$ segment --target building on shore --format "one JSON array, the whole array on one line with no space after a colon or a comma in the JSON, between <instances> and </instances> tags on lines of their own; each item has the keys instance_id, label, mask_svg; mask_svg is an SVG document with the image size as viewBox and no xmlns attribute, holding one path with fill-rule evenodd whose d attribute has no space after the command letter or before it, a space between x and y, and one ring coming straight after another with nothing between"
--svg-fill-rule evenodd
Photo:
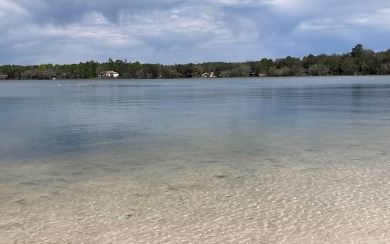
<instances>
[{"instance_id":1,"label":"building on shore","mask_svg":"<svg viewBox=\"0 0 390 244\"><path fill-rule=\"evenodd\" d=\"M0 80L3 80L8 79L8 75L6 75L0 74Z\"/></svg>"},{"instance_id":2,"label":"building on shore","mask_svg":"<svg viewBox=\"0 0 390 244\"><path fill-rule=\"evenodd\" d=\"M115 78L119 77L119 73L114 71L103 71L98 74L98 78Z\"/></svg>"},{"instance_id":3,"label":"building on shore","mask_svg":"<svg viewBox=\"0 0 390 244\"><path fill-rule=\"evenodd\" d=\"M202 77L205 78L214 78L217 76L213 73L215 72L212 72L208 73L210 72L206 72L202 74Z\"/></svg>"}]
</instances>

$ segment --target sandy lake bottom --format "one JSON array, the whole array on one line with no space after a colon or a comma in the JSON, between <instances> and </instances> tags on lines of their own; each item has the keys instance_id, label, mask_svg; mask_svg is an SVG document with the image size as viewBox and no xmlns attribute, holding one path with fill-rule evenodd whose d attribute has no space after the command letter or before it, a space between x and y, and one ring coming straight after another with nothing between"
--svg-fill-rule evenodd
<instances>
[{"instance_id":1,"label":"sandy lake bottom","mask_svg":"<svg viewBox=\"0 0 390 244\"><path fill-rule=\"evenodd\" d=\"M4 171L1 181L1 212L0 217L1 243L388 243L390 239L390 193L389 166L390 154L375 146L364 149L351 146L320 152L312 150L304 150L300 153L281 152L273 157L259 159L260 152L244 153L232 152L228 160L211 155L200 156L195 153L180 154L156 152L144 155L143 160L152 162L158 158L164 158L157 164L127 164L124 155L115 157L104 154L86 157L75 157L62 163L60 168L49 161L30 166L13 164ZM84 161L84 168L74 167L80 161Z\"/></svg>"}]
</instances>

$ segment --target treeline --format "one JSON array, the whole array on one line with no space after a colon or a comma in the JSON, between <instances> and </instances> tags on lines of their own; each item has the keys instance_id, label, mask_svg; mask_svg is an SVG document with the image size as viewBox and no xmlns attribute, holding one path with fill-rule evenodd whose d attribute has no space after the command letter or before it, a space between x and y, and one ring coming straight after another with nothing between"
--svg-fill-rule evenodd
<instances>
[{"instance_id":1,"label":"treeline","mask_svg":"<svg viewBox=\"0 0 390 244\"><path fill-rule=\"evenodd\" d=\"M266 76L270 77L277 76L317 76L340 75L390 75L390 49L383 52L375 52L368 49L364 49L362 45L358 43L349 53L328 55L323 54L319 55L309 55L302 58L289 57L272 60L264 58L259 61L252 61L231 63L221 62L211 62L195 64L191 63L187 64L182 64L168 65L133 62L118 60L114 61L110 58L107 62L101 63L93 61L76 64L66 64L62 65L46 64L29 66L11 65L6 65L0 66L0 78L24 80L33 79L86 79L97 78L102 71L112 70L118 72L121 78L131 79L178 78L205 77L237 77Z\"/></svg>"}]
</instances>

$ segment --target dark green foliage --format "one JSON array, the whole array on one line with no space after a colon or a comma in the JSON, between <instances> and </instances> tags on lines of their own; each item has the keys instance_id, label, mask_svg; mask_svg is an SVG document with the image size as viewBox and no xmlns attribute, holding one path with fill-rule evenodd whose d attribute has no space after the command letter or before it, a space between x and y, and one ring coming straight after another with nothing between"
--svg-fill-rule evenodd
<instances>
[{"instance_id":1,"label":"dark green foliage","mask_svg":"<svg viewBox=\"0 0 390 244\"><path fill-rule=\"evenodd\" d=\"M51 79L55 78L60 79L89 79L98 78L99 73L103 71L113 70L120 74L120 78L131 79L179 78L183 78L204 77L212 74L216 77L242 77L265 76L316 76L339 75L390 75L390 49L384 52L375 52L368 49L364 49L361 44L357 44L350 53L326 55L322 54L317 56L310 54L301 59L289 56L275 60L264 58L259 61L249 61L237 63L215 62L180 64L170 65L133 63L126 60L114 60L110 58L107 62L100 63L92 60L84 63L59 65L45 64L30 66L8 65L0 66L0 76L10 79Z\"/></svg>"},{"instance_id":2,"label":"dark green foliage","mask_svg":"<svg viewBox=\"0 0 390 244\"><path fill-rule=\"evenodd\" d=\"M363 53L364 50L362 44L358 44L352 49L351 56L356 58L358 57L361 57Z\"/></svg>"}]
</instances>

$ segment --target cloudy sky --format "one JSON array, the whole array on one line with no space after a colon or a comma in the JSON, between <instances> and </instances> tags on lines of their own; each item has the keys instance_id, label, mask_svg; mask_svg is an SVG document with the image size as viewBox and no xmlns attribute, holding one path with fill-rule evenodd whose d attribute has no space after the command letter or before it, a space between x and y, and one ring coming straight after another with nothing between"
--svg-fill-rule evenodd
<instances>
[{"instance_id":1,"label":"cloudy sky","mask_svg":"<svg viewBox=\"0 0 390 244\"><path fill-rule=\"evenodd\" d=\"M194 0L15 0L0 0L0 64L30 64L53 63L59 64L85 62L89 60L106 61L110 58L125 60L132 62L172 64L177 63L199 63L209 61L239 61L282 58L288 56L301 57L311 54L328 54L349 52L356 44L361 43L365 48L377 51L384 51L390 48L390 1L382 0Z\"/></svg>"}]
</instances>

